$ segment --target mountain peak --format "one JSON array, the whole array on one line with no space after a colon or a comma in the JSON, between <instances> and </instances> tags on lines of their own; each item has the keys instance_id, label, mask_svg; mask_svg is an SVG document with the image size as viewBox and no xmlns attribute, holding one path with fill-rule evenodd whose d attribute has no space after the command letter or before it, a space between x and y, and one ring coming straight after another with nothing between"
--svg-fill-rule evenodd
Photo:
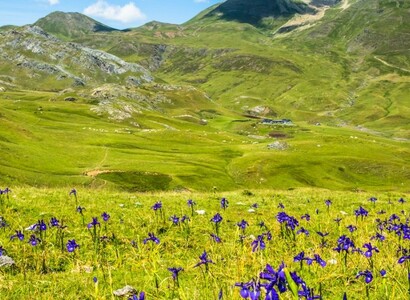
<instances>
[{"instance_id":1,"label":"mountain peak","mask_svg":"<svg viewBox=\"0 0 410 300\"><path fill-rule=\"evenodd\" d=\"M271 17L277 18L278 17L288 17L297 14L314 14L316 10L304 2L292 0L251 0L253 1L245 0L227 0L210 12L208 15L217 15L224 19L237 21L246 23L257 24L264 18Z\"/></svg>"},{"instance_id":2,"label":"mountain peak","mask_svg":"<svg viewBox=\"0 0 410 300\"><path fill-rule=\"evenodd\" d=\"M93 33L98 32L106 32L117 31L117 29L112 28L93 19L87 16L80 13L74 12L70 12L68 13L64 12L56 11L38 20L34 25L38 26L50 33L59 37L66 38L73 38L81 36L85 34Z\"/></svg>"}]
</instances>

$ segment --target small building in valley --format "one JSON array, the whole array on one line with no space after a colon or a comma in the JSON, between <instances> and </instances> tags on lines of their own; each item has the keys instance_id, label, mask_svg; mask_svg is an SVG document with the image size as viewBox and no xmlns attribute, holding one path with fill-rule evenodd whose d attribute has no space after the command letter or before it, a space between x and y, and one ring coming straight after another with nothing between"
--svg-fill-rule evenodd
<instances>
[{"instance_id":1,"label":"small building in valley","mask_svg":"<svg viewBox=\"0 0 410 300\"><path fill-rule=\"evenodd\" d=\"M289 119L283 119L277 120L265 118L263 120L262 118L261 124L270 125L293 125L292 121Z\"/></svg>"}]
</instances>

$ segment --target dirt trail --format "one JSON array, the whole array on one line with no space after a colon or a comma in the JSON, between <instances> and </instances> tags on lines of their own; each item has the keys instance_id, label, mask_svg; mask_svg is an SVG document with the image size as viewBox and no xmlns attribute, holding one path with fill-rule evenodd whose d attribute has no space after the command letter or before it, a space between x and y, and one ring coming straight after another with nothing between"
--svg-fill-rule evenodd
<instances>
[{"instance_id":1,"label":"dirt trail","mask_svg":"<svg viewBox=\"0 0 410 300\"><path fill-rule=\"evenodd\" d=\"M390 67L401 70L402 71L410 73L410 70L396 66L389 63L376 56L374 56L374 58L383 64Z\"/></svg>"}]
</instances>

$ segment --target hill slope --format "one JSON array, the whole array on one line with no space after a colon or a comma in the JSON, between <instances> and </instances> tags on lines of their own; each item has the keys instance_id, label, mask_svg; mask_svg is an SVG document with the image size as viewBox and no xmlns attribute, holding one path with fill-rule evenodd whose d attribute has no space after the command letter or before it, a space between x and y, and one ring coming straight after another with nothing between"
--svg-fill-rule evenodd
<instances>
[{"instance_id":1,"label":"hill slope","mask_svg":"<svg viewBox=\"0 0 410 300\"><path fill-rule=\"evenodd\" d=\"M74 38L82 36L86 34L100 32L108 32L119 31L116 29L112 28L97 21L91 18L80 13L74 13L54 12L40 19L33 24L40 27L46 31L58 37L63 38Z\"/></svg>"}]
</instances>

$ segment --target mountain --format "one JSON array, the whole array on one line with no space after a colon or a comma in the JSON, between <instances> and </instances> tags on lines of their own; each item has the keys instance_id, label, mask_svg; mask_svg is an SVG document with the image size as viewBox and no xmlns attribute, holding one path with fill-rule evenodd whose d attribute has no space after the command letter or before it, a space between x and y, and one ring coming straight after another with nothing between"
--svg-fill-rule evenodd
<instances>
[{"instance_id":1,"label":"mountain","mask_svg":"<svg viewBox=\"0 0 410 300\"><path fill-rule=\"evenodd\" d=\"M0 157L0 179L7 182L61 185L71 183L138 190L161 189L186 189L291 188L307 186L340 189L405 189L410 183L409 165L410 149L410 109L407 92L410 88L410 72L408 0L371 0L251 1L228 0L205 10L185 24L177 25L154 22L126 31L98 31L78 29L70 36L65 22L55 25L66 29L54 36L51 29L30 26L0 29Z\"/></svg>"},{"instance_id":2,"label":"mountain","mask_svg":"<svg viewBox=\"0 0 410 300\"><path fill-rule=\"evenodd\" d=\"M272 17L276 18L279 17L285 17L292 16L296 14L315 14L315 9L302 1L283 0L255 0L251 1L245 0L229 0L224 2L211 11L208 15L218 15L221 19L232 20L254 24L258 24L263 18Z\"/></svg>"},{"instance_id":3,"label":"mountain","mask_svg":"<svg viewBox=\"0 0 410 300\"><path fill-rule=\"evenodd\" d=\"M80 13L74 13L54 12L40 19L33 24L40 27L49 33L61 38L74 38L82 36L86 34L95 33L101 33L114 32L119 30L110 27L99 22L91 18Z\"/></svg>"}]
</instances>

